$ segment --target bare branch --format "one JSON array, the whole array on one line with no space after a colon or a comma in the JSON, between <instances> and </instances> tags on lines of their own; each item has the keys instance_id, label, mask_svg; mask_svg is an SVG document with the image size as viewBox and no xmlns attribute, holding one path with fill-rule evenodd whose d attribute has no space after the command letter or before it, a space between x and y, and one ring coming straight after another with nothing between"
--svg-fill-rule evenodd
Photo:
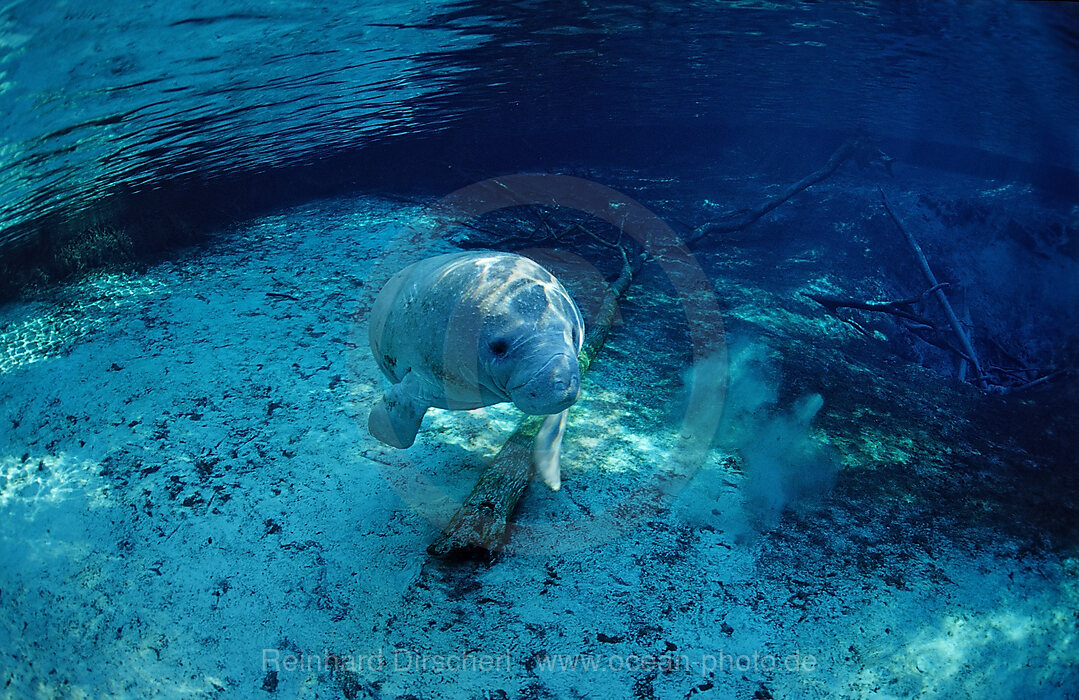
<instances>
[{"instance_id":1,"label":"bare branch","mask_svg":"<svg viewBox=\"0 0 1079 700\"><path fill-rule=\"evenodd\" d=\"M847 140L836 150L822 167L789 186L776 195L767 199L759 206L739 212L732 212L723 218L733 220L708 222L697 227L686 239L687 244L694 244L706 235L728 233L746 228L797 194L829 177L848 159L864 146L860 140L855 138Z\"/></svg>"},{"instance_id":2,"label":"bare branch","mask_svg":"<svg viewBox=\"0 0 1079 700\"><path fill-rule=\"evenodd\" d=\"M1013 393L1026 390L1046 383L1056 378L1075 371L1073 368L1061 369L1019 386L1009 388L1008 392Z\"/></svg>"},{"instance_id":3,"label":"bare branch","mask_svg":"<svg viewBox=\"0 0 1079 700\"><path fill-rule=\"evenodd\" d=\"M976 380L983 389L987 388L983 372L977 355L968 335L959 320L947 297L943 292L920 246L915 238L903 224L890 206L882 189L878 188L883 206L897 228L906 240L919 264L926 279L932 287L936 287L934 293L943 308L947 319L966 357L973 367L977 376Z\"/></svg>"}]
</instances>

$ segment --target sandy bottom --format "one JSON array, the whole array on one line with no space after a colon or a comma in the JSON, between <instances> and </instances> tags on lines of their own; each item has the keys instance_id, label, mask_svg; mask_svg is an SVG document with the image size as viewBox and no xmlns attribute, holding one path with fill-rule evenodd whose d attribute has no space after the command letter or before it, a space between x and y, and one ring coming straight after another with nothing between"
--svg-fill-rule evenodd
<instances>
[{"instance_id":1,"label":"sandy bottom","mask_svg":"<svg viewBox=\"0 0 1079 700\"><path fill-rule=\"evenodd\" d=\"M673 302L644 279L622 306L623 321L586 379L585 395L570 416L560 493L534 483L519 506L520 527L494 565L432 561L424 551L518 418L514 409L501 406L469 413L431 412L416 446L406 452L385 448L366 433L366 413L383 383L367 350L364 311L382 280L405 263L446 248L411 244L406 232L422 213L405 203L360 198L319 202L246 224L138 273L99 274L40 299L0 308L0 697L414 697L803 698L852 697L1077 697L1079 585L1076 558L986 529L954 529L948 503L918 501L917 487L889 498L887 513L919 513L901 524L848 495L885 460L919 465L918 444L889 441L887 426L857 417L856 406L830 405L832 420L860 421L864 440L839 440L835 486L801 503L787 496L763 528L746 508L747 473L722 449L711 450L687 488L672 499L654 498L654 483L671 462L684 360L666 324ZM598 527L597 513L624 513L631 528Z\"/></svg>"}]
</instances>

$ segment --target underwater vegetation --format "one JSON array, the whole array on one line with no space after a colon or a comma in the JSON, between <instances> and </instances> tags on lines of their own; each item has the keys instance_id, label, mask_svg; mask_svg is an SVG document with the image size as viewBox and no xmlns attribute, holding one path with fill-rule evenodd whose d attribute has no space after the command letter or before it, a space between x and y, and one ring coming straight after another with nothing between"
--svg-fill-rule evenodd
<instances>
[{"instance_id":1,"label":"underwater vegetation","mask_svg":"<svg viewBox=\"0 0 1079 700\"><path fill-rule=\"evenodd\" d=\"M72 275L134 261L134 244L127 231L104 224L95 224L86 229L83 234L65 242L54 252L51 270L57 279L64 279Z\"/></svg>"},{"instance_id":2,"label":"underwater vegetation","mask_svg":"<svg viewBox=\"0 0 1079 700\"><path fill-rule=\"evenodd\" d=\"M31 243L23 241L9 247L0 258L0 301L34 297L34 291L65 282L75 282L91 273L129 270L153 260L157 254L202 240L207 233L199 215L160 213L150 211L118 217L113 207L103 207L103 211L75 216L61 224L44 227L39 238Z\"/></svg>"}]
</instances>

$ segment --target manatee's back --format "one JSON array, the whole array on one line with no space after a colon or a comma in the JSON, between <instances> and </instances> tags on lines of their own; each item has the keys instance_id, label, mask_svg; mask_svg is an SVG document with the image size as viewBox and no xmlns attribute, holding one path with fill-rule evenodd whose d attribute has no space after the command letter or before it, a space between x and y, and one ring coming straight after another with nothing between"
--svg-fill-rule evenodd
<instances>
[{"instance_id":1,"label":"manatee's back","mask_svg":"<svg viewBox=\"0 0 1079 700\"><path fill-rule=\"evenodd\" d=\"M439 293L431 288L442 279L441 268L468 253L452 253L422 260L407 266L390 278L378 295L369 313L369 343L376 362L390 381L398 383L409 369L409 360L417 344L424 342L426 336L441 339L445 320L434 318L416 318L418 313L432 314L432 308L423 309L416 301L426 298L438 298Z\"/></svg>"}]
</instances>

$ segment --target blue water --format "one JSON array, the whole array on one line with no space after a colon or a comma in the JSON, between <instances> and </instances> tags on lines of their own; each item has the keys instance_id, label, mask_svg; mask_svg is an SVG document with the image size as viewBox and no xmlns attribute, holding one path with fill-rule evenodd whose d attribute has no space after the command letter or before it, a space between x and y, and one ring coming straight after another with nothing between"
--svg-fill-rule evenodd
<instances>
[{"instance_id":1,"label":"blue water","mask_svg":"<svg viewBox=\"0 0 1079 700\"><path fill-rule=\"evenodd\" d=\"M1079 434L1079 8L1058 2L477 1L469 0L159 2L21 0L0 9L0 697L703 698L1079 697ZM558 492L533 479L497 547L441 555L428 550L522 418L514 405L426 413L414 446L395 450L373 438L366 418L388 387L368 345L367 313L384 281L417 258L462 249L524 250L562 280L590 329L622 264L615 239L639 265L567 417ZM452 192L458 204L492 212L443 218ZM422 326L415 342L442 341L442 329Z\"/></svg>"},{"instance_id":2,"label":"blue water","mask_svg":"<svg viewBox=\"0 0 1079 700\"><path fill-rule=\"evenodd\" d=\"M230 4L45 3L16 1L0 14L0 103L5 123L1 138L0 225L2 243L30 233L33 221L80 211L111 195L213 183L237 174L274 173L345 156L336 168L348 171L351 157L376 143L394 143L408 159L408 167L426 174L480 162L510 170L523 164L539 167L587 148L598 156L648 162L673 153L692 159L720 158L737 141L751 137L780 147L760 151L758 159L786 162L807 152L806 144L861 130L935 164L1074 184L1079 116L1075 11L1060 3L793 3L743 2L576 4L454 2Z\"/></svg>"}]
</instances>

